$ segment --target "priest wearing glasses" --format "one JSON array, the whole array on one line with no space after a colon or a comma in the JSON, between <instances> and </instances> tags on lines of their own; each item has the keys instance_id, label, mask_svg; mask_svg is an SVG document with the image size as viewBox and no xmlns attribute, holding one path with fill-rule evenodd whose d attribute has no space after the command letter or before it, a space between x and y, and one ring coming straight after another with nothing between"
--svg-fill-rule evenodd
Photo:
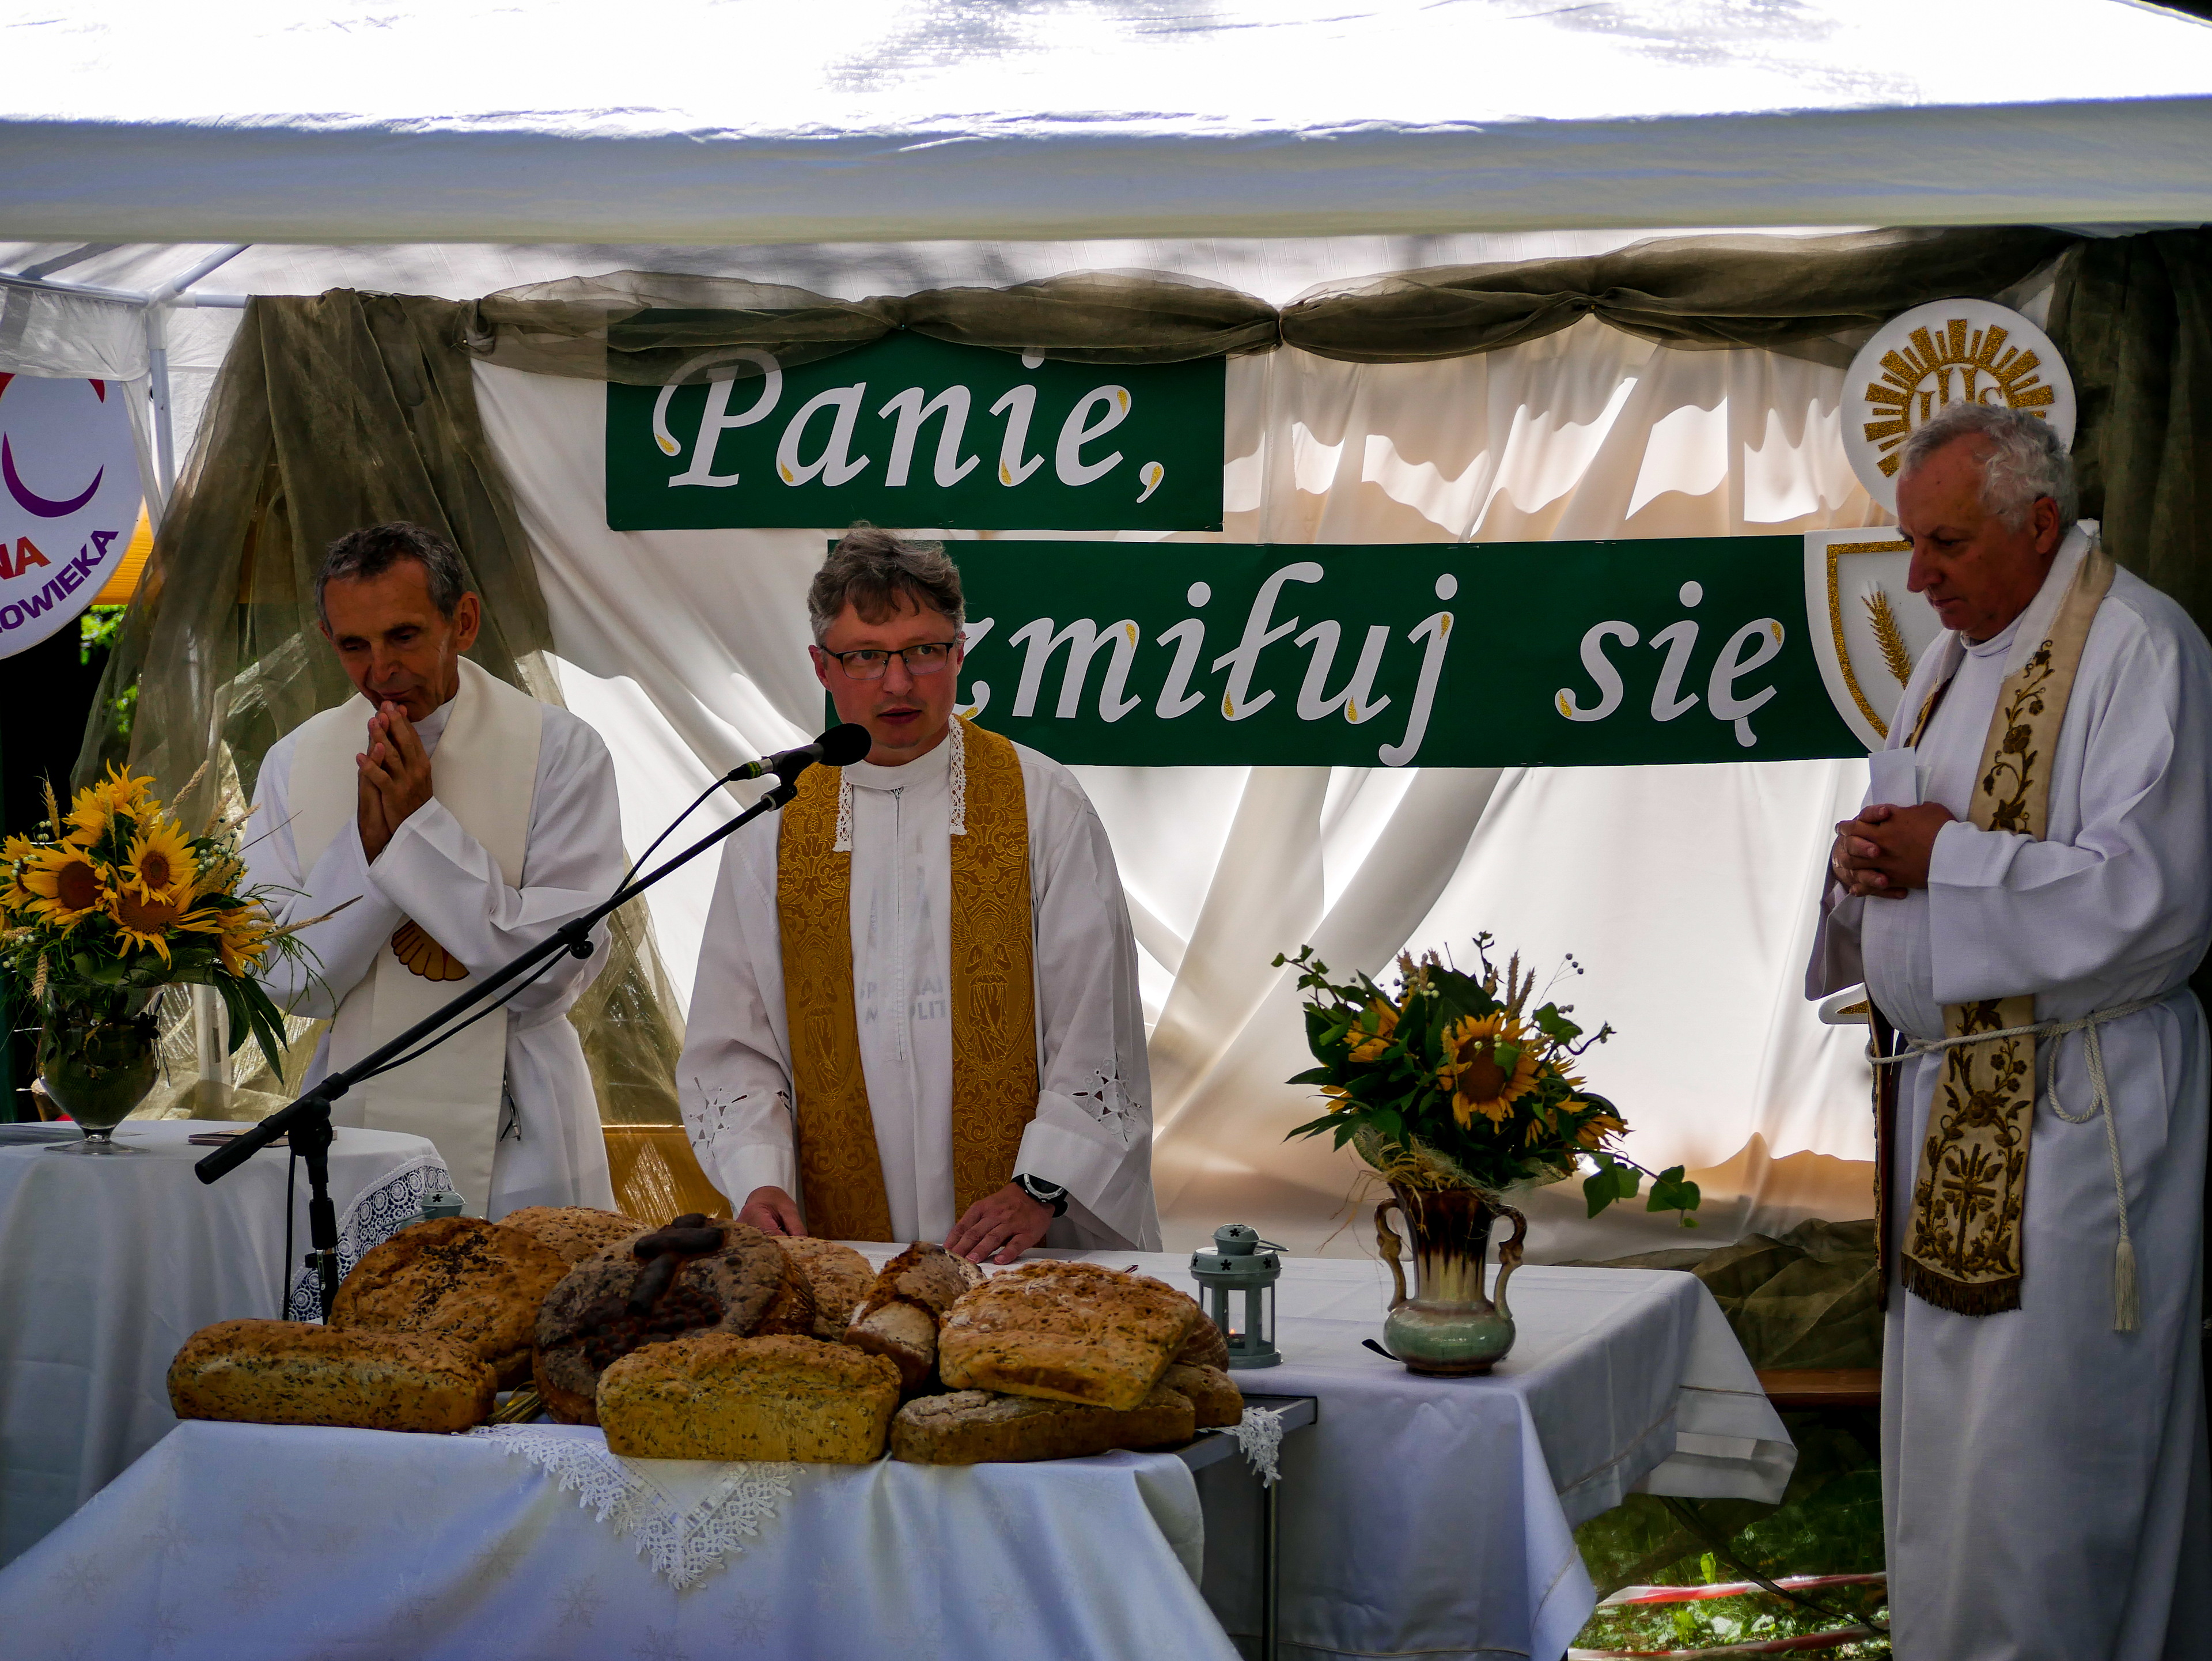
<instances>
[{"instance_id":1,"label":"priest wearing glasses","mask_svg":"<svg viewBox=\"0 0 2212 1661\"><path fill-rule=\"evenodd\" d=\"M939 1241L970 1260L1009 1262L1035 1244L1157 1250L1160 1239L1152 1188L1149 1085L1133 940L1109 843L1091 803L1066 768L953 714L964 611L957 569L940 550L861 525L832 551L809 588L812 666L843 720L866 727L873 745L864 763L808 770L790 806L735 835L726 847L708 916L678 1080L686 1123L704 1168L747 1222L772 1233L884 1242Z\"/></svg>"}]
</instances>

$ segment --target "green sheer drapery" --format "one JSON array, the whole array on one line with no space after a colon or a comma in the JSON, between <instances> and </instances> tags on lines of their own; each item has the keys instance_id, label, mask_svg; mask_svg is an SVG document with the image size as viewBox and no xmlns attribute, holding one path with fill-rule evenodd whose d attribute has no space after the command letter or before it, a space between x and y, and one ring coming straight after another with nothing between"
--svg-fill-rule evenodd
<instances>
[{"instance_id":1,"label":"green sheer drapery","mask_svg":"<svg viewBox=\"0 0 2212 1661\"><path fill-rule=\"evenodd\" d=\"M551 636L531 554L477 417L471 358L459 348L463 307L444 300L335 291L318 297L257 297L247 308L110 661L76 770L80 783L114 760L150 774L189 824L251 800L262 758L278 737L352 691L317 625L313 580L324 548L360 525L404 519L434 528L453 541L483 604L483 627L470 655L488 671L552 703L560 692L542 657ZM613 918L611 962L574 1011L606 1120L669 1124L677 1121L673 1069L682 1031L640 904ZM126 739L107 714L131 688L137 697Z\"/></svg>"}]
</instances>

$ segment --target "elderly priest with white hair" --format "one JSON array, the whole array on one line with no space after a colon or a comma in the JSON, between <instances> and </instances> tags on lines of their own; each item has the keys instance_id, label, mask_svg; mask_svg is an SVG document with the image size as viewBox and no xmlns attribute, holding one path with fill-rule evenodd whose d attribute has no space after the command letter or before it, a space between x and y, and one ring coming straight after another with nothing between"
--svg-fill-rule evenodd
<instances>
[{"instance_id":1,"label":"elderly priest with white hair","mask_svg":"<svg viewBox=\"0 0 2212 1661\"><path fill-rule=\"evenodd\" d=\"M808 596L814 670L843 719L866 726L872 743L865 762L807 770L789 807L735 834L726 848L708 916L678 1080L684 1115L702 1164L745 1220L770 1232L875 1241L938 1241L973 1261L1010 1262L1032 1244L1157 1250L1148 1080L1133 940L1111 849L1091 804L1066 768L953 714L964 611L958 571L940 550L860 526L844 538L814 578Z\"/></svg>"},{"instance_id":2,"label":"elderly priest with white hair","mask_svg":"<svg viewBox=\"0 0 2212 1661\"><path fill-rule=\"evenodd\" d=\"M323 631L360 695L280 739L262 763L246 852L251 881L294 891L278 921L318 921L299 935L319 962L270 991L291 1013L333 1018L303 1083L361 1059L611 893L626 872L611 757L598 734L578 717L507 685L461 655L476 642L482 610L453 547L430 529L395 522L357 530L333 543L321 564L315 593ZM604 949L582 960L564 954L504 1006L422 1058L354 1088L333 1105L335 1123L420 1134L434 1144L471 1214L498 1218L525 1205L612 1205L608 1165L592 1080L568 1010L606 960Z\"/></svg>"},{"instance_id":3,"label":"elderly priest with white hair","mask_svg":"<svg viewBox=\"0 0 2212 1661\"><path fill-rule=\"evenodd\" d=\"M2178 604L2112 562L2092 521L2077 521L2068 457L2045 423L2025 415L1966 404L1939 412L1907 441L1897 491L1899 526L1911 545L1911 580L1947 626L1912 675L1863 808L1838 827L1807 989L1816 996L1864 982L1882 1051L1879 1177L1887 1288L1881 1449L1893 1641L1899 1661L2136 1661L2203 1655L2212 1640L2212 1513L2199 1345L2209 1059L2205 1018L2185 983L2212 940L2212 648Z\"/></svg>"}]
</instances>

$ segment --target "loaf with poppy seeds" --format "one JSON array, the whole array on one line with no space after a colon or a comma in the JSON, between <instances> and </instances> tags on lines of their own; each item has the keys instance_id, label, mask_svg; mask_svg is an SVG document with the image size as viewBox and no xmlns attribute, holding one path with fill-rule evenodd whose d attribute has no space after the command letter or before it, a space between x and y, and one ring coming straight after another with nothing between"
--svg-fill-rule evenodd
<instances>
[{"instance_id":1,"label":"loaf with poppy seeds","mask_svg":"<svg viewBox=\"0 0 2212 1661\"><path fill-rule=\"evenodd\" d=\"M1186 1444L1194 1434L1195 1412L1189 1400L1174 1390L1156 1389L1129 1410L969 1390L916 1398L902 1408L891 1423L890 1446L894 1459L938 1465L1026 1462L1085 1457L1118 1449L1137 1450Z\"/></svg>"},{"instance_id":2,"label":"loaf with poppy seeds","mask_svg":"<svg viewBox=\"0 0 2212 1661\"><path fill-rule=\"evenodd\" d=\"M1144 1275L1081 1262L1042 1262L1021 1264L997 1275L959 1299L945 1317L937 1341L939 1373L948 1389L980 1389L1125 1410L1135 1409L1151 1393L1202 1315L1194 1300L1164 1283Z\"/></svg>"},{"instance_id":3,"label":"loaf with poppy seeds","mask_svg":"<svg viewBox=\"0 0 2212 1661\"><path fill-rule=\"evenodd\" d=\"M536 1318L544 1299L569 1270L560 1254L521 1231L464 1216L434 1220L410 1226L366 1253L344 1280L330 1312L328 1324L335 1329L376 1330L448 1337L462 1342L494 1368L502 1388L519 1384L528 1376Z\"/></svg>"},{"instance_id":4,"label":"loaf with poppy seeds","mask_svg":"<svg viewBox=\"0 0 2212 1661\"><path fill-rule=\"evenodd\" d=\"M457 1433L484 1421L492 1413L497 1386L493 1369L464 1342L445 1336L375 1330L342 1330L313 1323L234 1318L203 1328L181 1346L167 1373L168 1395L178 1418L428 1433Z\"/></svg>"}]
</instances>

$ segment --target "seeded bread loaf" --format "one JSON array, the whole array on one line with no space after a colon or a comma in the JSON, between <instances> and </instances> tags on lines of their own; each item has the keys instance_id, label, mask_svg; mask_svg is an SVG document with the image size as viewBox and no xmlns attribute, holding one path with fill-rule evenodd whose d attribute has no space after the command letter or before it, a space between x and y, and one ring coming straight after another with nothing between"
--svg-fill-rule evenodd
<instances>
[{"instance_id":1,"label":"seeded bread loaf","mask_svg":"<svg viewBox=\"0 0 2212 1661\"><path fill-rule=\"evenodd\" d=\"M814 1297L815 1320L812 1335L828 1342L845 1342L852 1317L874 1282L875 1272L866 1257L848 1245L807 1237L779 1237L775 1244L796 1262L806 1278Z\"/></svg>"},{"instance_id":2,"label":"seeded bread loaf","mask_svg":"<svg viewBox=\"0 0 2212 1661\"><path fill-rule=\"evenodd\" d=\"M1151 1277L1081 1262L1042 1262L1017 1265L961 1297L946 1315L939 1336L939 1373L948 1389L980 1389L1127 1410L1144 1402L1201 1316L1194 1299Z\"/></svg>"},{"instance_id":3,"label":"seeded bread loaf","mask_svg":"<svg viewBox=\"0 0 2212 1661\"><path fill-rule=\"evenodd\" d=\"M235 1318L215 1323L195 1333L179 1351L167 1376L170 1400L178 1418L428 1433L459 1432L485 1421L492 1412L497 1387L493 1370L466 1343L449 1337L373 1330L343 1330L311 1323Z\"/></svg>"},{"instance_id":4,"label":"seeded bread loaf","mask_svg":"<svg viewBox=\"0 0 2212 1661\"><path fill-rule=\"evenodd\" d=\"M568 1270L561 1255L521 1231L466 1217L430 1220L403 1229L361 1258L339 1289L328 1320L332 1329L422 1334L459 1339L493 1367L502 1388L520 1384L529 1375L532 1337L539 1305Z\"/></svg>"},{"instance_id":5,"label":"seeded bread loaf","mask_svg":"<svg viewBox=\"0 0 2212 1661\"><path fill-rule=\"evenodd\" d=\"M571 1267L610 1246L621 1244L648 1231L648 1225L619 1213L584 1207L538 1207L522 1208L499 1219L500 1226L519 1229L556 1251Z\"/></svg>"},{"instance_id":6,"label":"seeded bread loaf","mask_svg":"<svg viewBox=\"0 0 2212 1661\"><path fill-rule=\"evenodd\" d=\"M956 1300L983 1282L981 1270L933 1244L915 1243L885 1265L849 1323L846 1341L860 1348L888 1357L897 1366L903 1389L910 1390L925 1385L936 1366L939 1320Z\"/></svg>"},{"instance_id":7,"label":"seeded bread loaf","mask_svg":"<svg viewBox=\"0 0 2212 1661\"><path fill-rule=\"evenodd\" d=\"M611 1364L600 1378L597 1406L610 1451L623 1457L715 1460L781 1460L860 1463L879 1457L899 1396L896 1371L889 1360L801 1335L741 1338L718 1332L696 1334L641 1349Z\"/></svg>"},{"instance_id":8,"label":"seeded bread loaf","mask_svg":"<svg viewBox=\"0 0 2212 1661\"><path fill-rule=\"evenodd\" d=\"M1180 1364L1228 1370L1230 1358L1226 1341L1212 1319L1201 1317L1193 1326L1175 1359Z\"/></svg>"},{"instance_id":9,"label":"seeded bread loaf","mask_svg":"<svg viewBox=\"0 0 2212 1661\"><path fill-rule=\"evenodd\" d=\"M668 1227L605 1249L573 1268L544 1299L536 1322L533 1381L552 1418L567 1424L596 1424L596 1395L602 1371L623 1355L694 1332L714 1330L741 1337L757 1333L771 1320L811 1331L815 1317L805 1278L769 1237L746 1225L686 1216Z\"/></svg>"},{"instance_id":10,"label":"seeded bread loaf","mask_svg":"<svg viewBox=\"0 0 2212 1661\"><path fill-rule=\"evenodd\" d=\"M1139 1449L1181 1445L1194 1435L1195 1411L1188 1399L1174 1391L1160 1388L1128 1411L972 1390L917 1398L901 1408L891 1426L890 1445L894 1458L912 1463L946 1464L1033 1461L1085 1457L1115 1449Z\"/></svg>"},{"instance_id":11,"label":"seeded bread loaf","mask_svg":"<svg viewBox=\"0 0 2212 1661\"><path fill-rule=\"evenodd\" d=\"M1162 1387L1189 1398L1194 1405L1198 1428L1235 1427L1242 1420L1244 1404L1241 1391L1226 1371L1212 1366L1196 1366L1176 1362L1169 1366L1161 1381Z\"/></svg>"}]
</instances>

